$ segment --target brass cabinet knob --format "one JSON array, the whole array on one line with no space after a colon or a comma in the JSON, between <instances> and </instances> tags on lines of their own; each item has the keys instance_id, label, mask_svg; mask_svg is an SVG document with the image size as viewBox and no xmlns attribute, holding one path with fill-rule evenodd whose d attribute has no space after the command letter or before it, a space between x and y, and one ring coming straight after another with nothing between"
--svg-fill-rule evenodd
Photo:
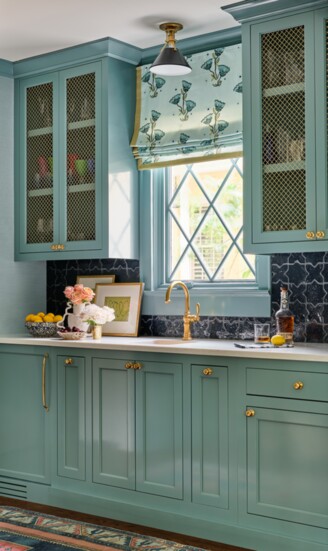
<instances>
[{"instance_id":1,"label":"brass cabinet knob","mask_svg":"<svg viewBox=\"0 0 328 551\"><path fill-rule=\"evenodd\" d=\"M133 368L134 370L138 370L142 369L142 364L138 362L134 362L133 364Z\"/></svg>"},{"instance_id":2,"label":"brass cabinet knob","mask_svg":"<svg viewBox=\"0 0 328 551\"><path fill-rule=\"evenodd\" d=\"M316 233L316 237L319 239L321 239L325 237L325 232L323 231L317 231Z\"/></svg>"},{"instance_id":3,"label":"brass cabinet knob","mask_svg":"<svg viewBox=\"0 0 328 551\"><path fill-rule=\"evenodd\" d=\"M306 238L309 239L314 239L315 237L315 233L312 231L308 231L306 234Z\"/></svg>"},{"instance_id":4,"label":"brass cabinet knob","mask_svg":"<svg viewBox=\"0 0 328 551\"><path fill-rule=\"evenodd\" d=\"M73 363L73 359L71 358L66 358L65 361L65 365L72 365Z\"/></svg>"},{"instance_id":5,"label":"brass cabinet knob","mask_svg":"<svg viewBox=\"0 0 328 551\"><path fill-rule=\"evenodd\" d=\"M251 409L249 409L245 411L246 418L247 417L251 417L255 416L255 410Z\"/></svg>"},{"instance_id":6,"label":"brass cabinet knob","mask_svg":"<svg viewBox=\"0 0 328 551\"><path fill-rule=\"evenodd\" d=\"M209 376L213 374L213 370L210 368L204 368L202 373L204 374L202 375Z\"/></svg>"},{"instance_id":7,"label":"brass cabinet knob","mask_svg":"<svg viewBox=\"0 0 328 551\"><path fill-rule=\"evenodd\" d=\"M302 390L304 386L304 383L302 381L298 381L293 384L293 388L296 390Z\"/></svg>"},{"instance_id":8,"label":"brass cabinet knob","mask_svg":"<svg viewBox=\"0 0 328 551\"><path fill-rule=\"evenodd\" d=\"M65 249L65 245L61 244L54 244L52 245L51 246L51 250L57 251L62 250L63 250Z\"/></svg>"},{"instance_id":9,"label":"brass cabinet knob","mask_svg":"<svg viewBox=\"0 0 328 551\"><path fill-rule=\"evenodd\" d=\"M132 369L134 364L132 363L134 362L126 362L125 364L125 368L128 369Z\"/></svg>"}]
</instances>

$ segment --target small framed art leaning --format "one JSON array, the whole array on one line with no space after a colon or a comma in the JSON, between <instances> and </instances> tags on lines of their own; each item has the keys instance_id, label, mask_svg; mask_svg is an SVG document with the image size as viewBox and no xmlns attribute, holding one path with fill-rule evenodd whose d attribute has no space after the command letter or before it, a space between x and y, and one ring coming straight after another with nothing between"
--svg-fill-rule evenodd
<instances>
[{"instance_id":1,"label":"small framed art leaning","mask_svg":"<svg viewBox=\"0 0 328 551\"><path fill-rule=\"evenodd\" d=\"M110 284L114 282L115 280L115 275L78 275L76 281L77 284L82 284L87 287L91 288L95 293L96 290L96 285L99 284Z\"/></svg>"},{"instance_id":2,"label":"small framed art leaning","mask_svg":"<svg viewBox=\"0 0 328 551\"><path fill-rule=\"evenodd\" d=\"M96 285L96 296L94 302L99 306L107 306L114 309L115 313L115 319L108 323L104 324L102 334L109 336L137 336L138 332L140 316L142 295L144 286L144 283L119 283L105 284L101 283Z\"/></svg>"}]
</instances>

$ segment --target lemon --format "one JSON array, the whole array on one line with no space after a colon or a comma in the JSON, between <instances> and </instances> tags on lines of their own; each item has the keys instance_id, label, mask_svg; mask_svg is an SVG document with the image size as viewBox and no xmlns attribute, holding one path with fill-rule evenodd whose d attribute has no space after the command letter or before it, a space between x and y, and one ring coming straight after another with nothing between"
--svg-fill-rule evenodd
<instances>
[{"instance_id":1,"label":"lemon","mask_svg":"<svg viewBox=\"0 0 328 551\"><path fill-rule=\"evenodd\" d=\"M41 316L37 315L35 316L34 317L33 321L38 323L43 322L43 318Z\"/></svg>"},{"instance_id":2,"label":"lemon","mask_svg":"<svg viewBox=\"0 0 328 551\"><path fill-rule=\"evenodd\" d=\"M282 346L286 342L284 337L282 335L276 334L278 335L274 335L271 339L271 343L275 346Z\"/></svg>"},{"instance_id":3,"label":"lemon","mask_svg":"<svg viewBox=\"0 0 328 551\"><path fill-rule=\"evenodd\" d=\"M53 318L56 316L52 313L47 313L46 316L51 316Z\"/></svg>"},{"instance_id":4,"label":"lemon","mask_svg":"<svg viewBox=\"0 0 328 551\"><path fill-rule=\"evenodd\" d=\"M53 322L54 320L54 316L50 314L48 314L44 316L43 319L44 322Z\"/></svg>"},{"instance_id":5,"label":"lemon","mask_svg":"<svg viewBox=\"0 0 328 551\"><path fill-rule=\"evenodd\" d=\"M33 321L34 316L33 314L29 314L25 317L25 321L30 322L28 321Z\"/></svg>"},{"instance_id":6,"label":"lemon","mask_svg":"<svg viewBox=\"0 0 328 551\"><path fill-rule=\"evenodd\" d=\"M46 314L42 312L38 312L37 315L39 317L43 318L45 315Z\"/></svg>"},{"instance_id":7,"label":"lemon","mask_svg":"<svg viewBox=\"0 0 328 551\"><path fill-rule=\"evenodd\" d=\"M61 321L63 318L61 315L56 315L53 320L55 322Z\"/></svg>"}]
</instances>

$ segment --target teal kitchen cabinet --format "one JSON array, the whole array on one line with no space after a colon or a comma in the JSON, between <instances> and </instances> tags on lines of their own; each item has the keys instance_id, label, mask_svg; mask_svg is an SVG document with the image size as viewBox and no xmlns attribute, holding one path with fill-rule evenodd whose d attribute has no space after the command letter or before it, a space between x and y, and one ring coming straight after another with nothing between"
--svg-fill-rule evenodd
<instances>
[{"instance_id":1,"label":"teal kitchen cabinet","mask_svg":"<svg viewBox=\"0 0 328 551\"><path fill-rule=\"evenodd\" d=\"M26 482L35 482L41 484L50 484L50 462L51 428L50 421L54 407L51 389L53 385L53 376L48 353L39 347L14 347L1 347L0 356L0 437L1 441L0 458L0 476L1 494L26 499Z\"/></svg>"},{"instance_id":2,"label":"teal kitchen cabinet","mask_svg":"<svg viewBox=\"0 0 328 551\"><path fill-rule=\"evenodd\" d=\"M130 128L133 123L132 111L135 71L134 66L119 60L107 57L98 60L28 77L21 76L16 79L15 100L15 138L16 232L15 243L17 260L36 260L115 257L131 258L137 256L135 215L137 207L136 190L136 169L129 146Z\"/></svg>"},{"instance_id":3,"label":"teal kitchen cabinet","mask_svg":"<svg viewBox=\"0 0 328 551\"><path fill-rule=\"evenodd\" d=\"M209 366L205 365L191 365L192 373L192 501L199 504L228 509L229 505L229 448L228 425L228 368L223 366Z\"/></svg>"},{"instance_id":4,"label":"teal kitchen cabinet","mask_svg":"<svg viewBox=\"0 0 328 551\"><path fill-rule=\"evenodd\" d=\"M326 81L328 72L327 55L328 10L324 1L300 2L278 0L268 9L268 2L249 3L243 2L226 8L242 24L243 60L244 151L245 158L244 183L244 251L254 253L268 253L328 250L327 110L328 100Z\"/></svg>"},{"instance_id":5,"label":"teal kitchen cabinet","mask_svg":"<svg viewBox=\"0 0 328 551\"><path fill-rule=\"evenodd\" d=\"M183 474L182 469L183 455L182 412L183 407L182 376L182 365L178 363L171 363L168 358L163 359L159 358L153 361L134 362L132 368L135 372L136 380L136 489L141 492L179 499L183 499Z\"/></svg>"},{"instance_id":6,"label":"teal kitchen cabinet","mask_svg":"<svg viewBox=\"0 0 328 551\"><path fill-rule=\"evenodd\" d=\"M245 484L247 496L245 502L247 513L247 521L261 529L276 526L276 530L287 531L294 527L299 537L310 536L315 528L319 529L318 534L323 538L323 542L328 543L328 470L327 465L328 443L328 374L319 371L315 364L295 365L291 362L287 365L280 365L285 369L275 369L273 364L264 367L248 365L246 369L246 446L245 459L246 477Z\"/></svg>"},{"instance_id":7,"label":"teal kitchen cabinet","mask_svg":"<svg viewBox=\"0 0 328 551\"><path fill-rule=\"evenodd\" d=\"M93 452L93 482L131 489L135 489L135 404L134 371L125 367L129 360L106 358L93 358L92 365L93 394L92 398L93 426L92 444Z\"/></svg>"},{"instance_id":8,"label":"teal kitchen cabinet","mask_svg":"<svg viewBox=\"0 0 328 551\"><path fill-rule=\"evenodd\" d=\"M93 482L131 489L135 489L140 492L181 499L183 494L182 483L182 366L178 364L158 361L148 361L136 362L129 359L113 359L107 356L106 358L92 358L93 397Z\"/></svg>"},{"instance_id":9,"label":"teal kitchen cabinet","mask_svg":"<svg viewBox=\"0 0 328 551\"><path fill-rule=\"evenodd\" d=\"M85 388L86 368L85 364L87 359L83 356L67 355L57 355L57 398L58 402L57 414L58 430L57 471L59 476L80 480L85 480L86 476L86 399Z\"/></svg>"}]
</instances>

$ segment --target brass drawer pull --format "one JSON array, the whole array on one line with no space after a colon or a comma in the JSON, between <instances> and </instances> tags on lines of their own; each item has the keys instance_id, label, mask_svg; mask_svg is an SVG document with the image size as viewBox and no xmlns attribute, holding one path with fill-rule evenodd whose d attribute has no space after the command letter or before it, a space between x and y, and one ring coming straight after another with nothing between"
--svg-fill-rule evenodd
<instances>
[{"instance_id":1,"label":"brass drawer pull","mask_svg":"<svg viewBox=\"0 0 328 551\"><path fill-rule=\"evenodd\" d=\"M61 244L55 244L51 245L51 250L56 251L63 250L65 249L65 245Z\"/></svg>"},{"instance_id":2,"label":"brass drawer pull","mask_svg":"<svg viewBox=\"0 0 328 551\"><path fill-rule=\"evenodd\" d=\"M316 237L319 239L321 239L325 237L325 232L323 231L317 231L316 233Z\"/></svg>"},{"instance_id":3,"label":"brass drawer pull","mask_svg":"<svg viewBox=\"0 0 328 551\"><path fill-rule=\"evenodd\" d=\"M127 369L132 369L133 367L133 362L126 362L125 366L123 366Z\"/></svg>"},{"instance_id":4,"label":"brass drawer pull","mask_svg":"<svg viewBox=\"0 0 328 551\"><path fill-rule=\"evenodd\" d=\"M43 407L47 413L49 410L49 408L46 402L46 366L47 360L49 356L46 352L43 357L42 366L42 403Z\"/></svg>"},{"instance_id":5,"label":"brass drawer pull","mask_svg":"<svg viewBox=\"0 0 328 551\"><path fill-rule=\"evenodd\" d=\"M302 381L298 381L293 384L293 388L296 390L302 390L304 386L304 383Z\"/></svg>"},{"instance_id":6,"label":"brass drawer pull","mask_svg":"<svg viewBox=\"0 0 328 551\"><path fill-rule=\"evenodd\" d=\"M312 231L308 231L306 234L306 238L309 239L314 239L315 237L315 233Z\"/></svg>"},{"instance_id":7,"label":"brass drawer pull","mask_svg":"<svg viewBox=\"0 0 328 551\"><path fill-rule=\"evenodd\" d=\"M66 358L65 361L65 365L72 365L73 363L73 359L71 358Z\"/></svg>"},{"instance_id":8,"label":"brass drawer pull","mask_svg":"<svg viewBox=\"0 0 328 551\"><path fill-rule=\"evenodd\" d=\"M251 409L249 409L245 411L246 418L247 417L251 417L255 416L255 410Z\"/></svg>"},{"instance_id":9,"label":"brass drawer pull","mask_svg":"<svg viewBox=\"0 0 328 551\"><path fill-rule=\"evenodd\" d=\"M209 376L213 374L213 370L210 368L204 368L202 373L204 374L202 375Z\"/></svg>"},{"instance_id":10,"label":"brass drawer pull","mask_svg":"<svg viewBox=\"0 0 328 551\"><path fill-rule=\"evenodd\" d=\"M132 366L134 370L138 370L142 369L142 364L138 362L133 362L133 366Z\"/></svg>"}]
</instances>

